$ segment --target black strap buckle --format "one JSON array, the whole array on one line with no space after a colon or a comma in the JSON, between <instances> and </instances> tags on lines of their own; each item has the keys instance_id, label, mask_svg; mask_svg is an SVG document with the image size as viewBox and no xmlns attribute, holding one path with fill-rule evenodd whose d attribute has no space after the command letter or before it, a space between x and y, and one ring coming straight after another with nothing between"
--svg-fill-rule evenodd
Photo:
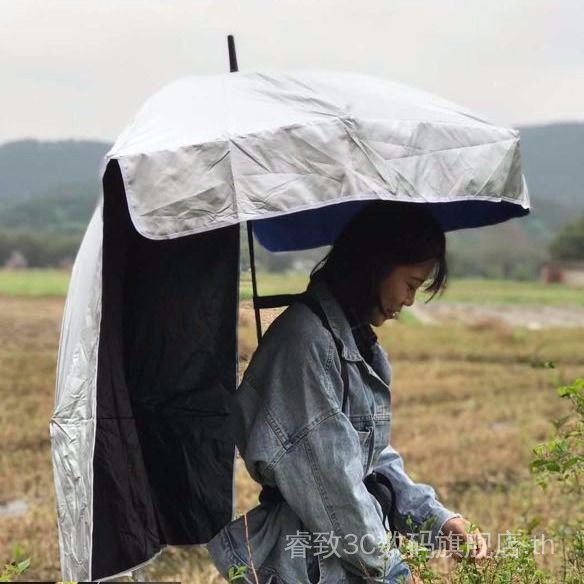
<instances>
[{"instance_id":1,"label":"black strap buckle","mask_svg":"<svg viewBox=\"0 0 584 584\"><path fill-rule=\"evenodd\" d=\"M395 502L395 493L392 485L390 481L386 476L379 472L373 471L364 479L364 483L370 493L374 496L381 506L383 514L382 522L386 530L393 533L396 532L394 520Z\"/></svg>"}]
</instances>

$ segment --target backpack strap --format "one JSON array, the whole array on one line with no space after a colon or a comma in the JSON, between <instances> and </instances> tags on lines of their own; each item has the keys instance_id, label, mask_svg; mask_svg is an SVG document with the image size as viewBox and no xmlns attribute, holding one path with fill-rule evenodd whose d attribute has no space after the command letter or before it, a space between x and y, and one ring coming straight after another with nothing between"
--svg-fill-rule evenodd
<instances>
[{"instance_id":1,"label":"backpack strap","mask_svg":"<svg viewBox=\"0 0 584 584\"><path fill-rule=\"evenodd\" d=\"M312 312L318 316L323 326L330 332L333 337L341 363L341 375L343 386L343 394L341 411L346 414L346 407L348 396L348 389L349 387L347 369L342 358L342 347L340 342L332 332L325 314L320 304L310 296L305 293L297 296L295 300L306 305Z\"/></svg>"}]
</instances>

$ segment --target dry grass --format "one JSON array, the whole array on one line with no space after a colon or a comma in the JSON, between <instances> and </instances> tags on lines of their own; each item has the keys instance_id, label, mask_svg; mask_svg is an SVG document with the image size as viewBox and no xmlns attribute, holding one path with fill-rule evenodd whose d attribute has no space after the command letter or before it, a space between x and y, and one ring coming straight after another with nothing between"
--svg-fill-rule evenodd
<instances>
[{"instance_id":1,"label":"dry grass","mask_svg":"<svg viewBox=\"0 0 584 584\"><path fill-rule=\"evenodd\" d=\"M32 300L1 297L0 303L0 393L2 404L0 411L0 501L23 500L29 504L29 511L22 517L0 519L0 562L9 560L10 544L21 543L34 560L30 578L51 579L59 574L55 505L49 442L48 423L53 407L55 356L63 300Z\"/></svg>"},{"instance_id":2,"label":"dry grass","mask_svg":"<svg viewBox=\"0 0 584 584\"><path fill-rule=\"evenodd\" d=\"M447 505L460 511L492 533L520 526L537 515L543 519L542 530L548 518L570 512L550 493L545 494L531 481L527 468L532 446L549 436L551 419L561 416L564 404L554 394L553 383L584 375L584 329L551 330L530 332L488 322L477 326L427 326L390 323L381 331L381 339L392 359L394 371L392 440L404 457L411 476L434 485ZM59 578L58 547L48 427L53 405L55 359L62 299L24 299L0 297L0 394L3 406L0 412L0 501L25 500L30 507L24 517L0 519L0 562L9 559L11 543L20 543L32 558L32 567L25 575L27 580ZM191 584L209 584L221 582L204 548L174 549L165 550L146 570L147 579L176 580ZM241 368L242 372L255 347L255 330L250 305L243 303L240 318ZM243 513L257 503L258 488L238 460L237 481L237 512ZM550 371L542 366L547 361L554 361L559 369ZM278 311L265 314L267 324Z\"/></svg>"}]
</instances>

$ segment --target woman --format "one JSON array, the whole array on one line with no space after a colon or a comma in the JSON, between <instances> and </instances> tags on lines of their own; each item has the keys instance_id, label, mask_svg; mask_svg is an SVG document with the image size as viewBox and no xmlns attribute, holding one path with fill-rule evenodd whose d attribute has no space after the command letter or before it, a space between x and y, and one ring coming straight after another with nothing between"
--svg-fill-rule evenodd
<instances>
[{"instance_id":1,"label":"woman","mask_svg":"<svg viewBox=\"0 0 584 584\"><path fill-rule=\"evenodd\" d=\"M252 478L264 486L258 507L226 526L207 546L218 569L225 577L230 566L247 566L245 581L262 584L267 582L308 583L408 582L411 574L395 545L379 546L388 540L383 520L388 507L368 490L366 477L373 471L390 483L393 501L389 519L394 529L432 547L440 536L456 535L468 538L463 517L444 508L428 485L414 483L406 474L400 455L389 445L391 412L391 371L388 359L371 327L397 317L404 306L412 306L417 290L430 279L426 289L434 295L444 288L447 276L444 233L425 206L417 204L378 202L367 204L345 228L327 256L314 268L304 301L294 303L276 319L263 338L246 371L235 398L233 422L236 444ZM483 558L487 545L478 533L474 557Z\"/></svg>"}]
</instances>

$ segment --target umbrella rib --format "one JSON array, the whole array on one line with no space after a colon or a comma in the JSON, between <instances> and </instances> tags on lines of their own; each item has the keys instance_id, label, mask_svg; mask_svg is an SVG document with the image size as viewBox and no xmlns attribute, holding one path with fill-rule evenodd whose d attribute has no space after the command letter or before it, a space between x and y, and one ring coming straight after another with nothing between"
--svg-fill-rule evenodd
<instances>
[{"instance_id":1,"label":"umbrella rib","mask_svg":"<svg viewBox=\"0 0 584 584\"><path fill-rule=\"evenodd\" d=\"M259 166L264 170L269 173L271 172L271 169L251 154L244 149L235 141L230 140L229 143L235 146L239 151L252 160Z\"/></svg>"}]
</instances>

